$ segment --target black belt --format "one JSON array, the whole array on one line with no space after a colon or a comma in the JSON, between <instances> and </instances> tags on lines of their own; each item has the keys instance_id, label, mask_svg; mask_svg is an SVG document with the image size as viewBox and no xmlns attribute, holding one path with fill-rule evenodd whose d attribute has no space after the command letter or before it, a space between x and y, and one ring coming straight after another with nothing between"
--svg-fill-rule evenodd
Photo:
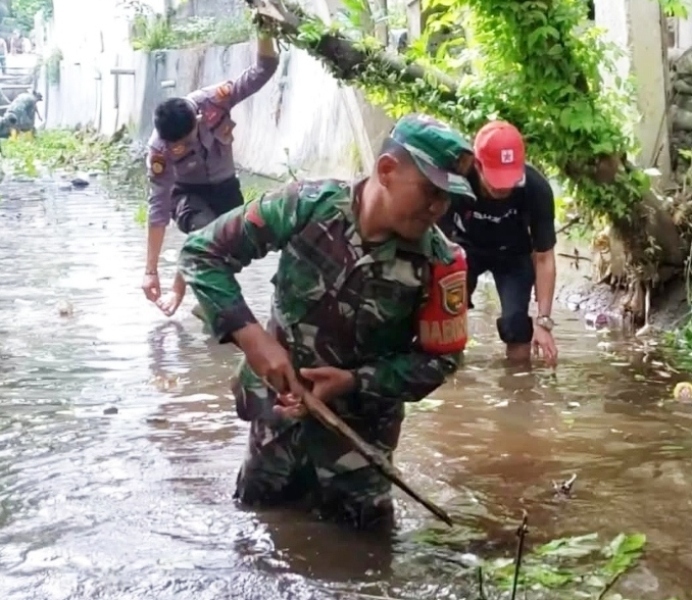
<instances>
[{"instance_id":1,"label":"black belt","mask_svg":"<svg viewBox=\"0 0 692 600\"><path fill-rule=\"evenodd\" d=\"M173 189L173 195L178 196L190 194L198 195L202 197L216 196L219 195L227 196L236 194L240 189L239 181L236 174L226 179L215 183L203 183L199 184L195 183L176 182Z\"/></svg>"}]
</instances>

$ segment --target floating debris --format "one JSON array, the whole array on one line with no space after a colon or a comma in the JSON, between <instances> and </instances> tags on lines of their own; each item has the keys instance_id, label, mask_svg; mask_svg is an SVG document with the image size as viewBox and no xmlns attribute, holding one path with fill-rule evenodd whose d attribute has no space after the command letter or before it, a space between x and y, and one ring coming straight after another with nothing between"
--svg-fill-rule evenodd
<instances>
[{"instance_id":1,"label":"floating debris","mask_svg":"<svg viewBox=\"0 0 692 600\"><path fill-rule=\"evenodd\" d=\"M66 300L62 300L58 305L58 312L61 317L69 317L73 315L74 311L72 304Z\"/></svg>"},{"instance_id":2,"label":"floating debris","mask_svg":"<svg viewBox=\"0 0 692 600\"><path fill-rule=\"evenodd\" d=\"M692 401L692 383L688 382L680 382L676 384L674 389L673 394L674 399L684 402L688 402Z\"/></svg>"}]
</instances>

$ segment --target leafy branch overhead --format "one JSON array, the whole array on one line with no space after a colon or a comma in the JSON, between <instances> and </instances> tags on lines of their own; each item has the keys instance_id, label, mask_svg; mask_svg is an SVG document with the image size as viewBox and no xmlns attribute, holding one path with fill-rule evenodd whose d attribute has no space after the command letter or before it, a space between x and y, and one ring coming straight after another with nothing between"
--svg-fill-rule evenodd
<instances>
[{"instance_id":1,"label":"leafy branch overhead","mask_svg":"<svg viewBox=\"0 0 692 600\"><path fill-rule=\"evenodd\" d=\"M624 83L618 90L604 87L600 68L612 66L613 51L598 39L596 31L585 26L586 4L577 0L548 1L466 0L432 0L429 7L439 4L468 11L464 27L470 35L461 60L451 61L442 48L435 57L423 57L415 46L405 57L387 52L373 40L359 36L343 27L330 27L292 3L271 0L258 6L266 25L278 31L278 35L321 59L337 78L361 86L376 103L381 104L394 116L413 110L423 110L446 119L470 135L488 119L497 116L514 122L525 134L534 162L557 171L571 181L588 209L596 215L625 217L648 185L644 173L624 171L619 158L634 150L626 108L632 104ZM446 17L433 12L433 19ZM434 24L429 20L426 26L431 30Z\"/></svg>"},{"instance_id":2,"label":"leafy branch overhead","mask_svg":"<svg viewBox=\"0 0 692 600\"><path fill-rule=\"evenodd\" d=\"M641 246L641 233L647 213L639 204L650 188L649 178L642 170L633 167L626 159L638 151L632 126L637 120L634 112L633 87L613 74L618 51L602 40L597 29L587 24L587 3L580 0L430 0L424 9L428 15L424 35L403 55L393 54L358 29L358 3L365 0L349 0L347 4L352 24L328 25L288 0L250 0L257 9L263 27L321 60L337 79L359 86L371 100L395 117L410 111L423 111L443 118L470 136L489 118L502 118L516 124L525 136L530 160L552 175L560 177L586 220L610 223L633 238L631 246ZM441 44L434 56L425 52L429 36L443 26L463 33L466 39ZM612 77L616 85L605 85L604 76ZM644 261L641 247L633 262Z\"/></svg>"}]
</instances>

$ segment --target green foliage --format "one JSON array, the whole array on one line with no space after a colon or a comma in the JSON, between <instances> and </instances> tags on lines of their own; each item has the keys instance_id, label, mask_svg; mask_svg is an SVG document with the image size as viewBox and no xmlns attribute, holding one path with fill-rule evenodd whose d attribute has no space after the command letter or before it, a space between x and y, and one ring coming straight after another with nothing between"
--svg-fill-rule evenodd
<instances>
[{"instance_id":1,"label":"green foliage","mask_svg":"<svg viewBox=\"0 0 692 600\"><path fill-rule=\"evenodd\" d=\"M249 16L245 12L242 18L224 19L201 18L197 17L178 22L159 14L148 14L144 13L134 16L131 40L132 45L135 50L144 50L149 52L158 50L186 48L211 45L228 46L249 40L252 30L251 22Z\"/></svg>"},{"instance_id":2,"label":"green foliage","mask_svg":"<svg viewBox=\"0 0 692 600\"><path fill-rule=\"evenodd\" d=\"M635 208L651 183L644 171L624 168L620 162L638 151L633 129L636 118L632 84L616 76L614 61L620 52L602 39L601 32L587 23L587 4L581 0L429 0L425 6L430 13L422 39L416 42L406 59L443 73L455 82L453 90L433 79L416 79L397 68L383 68L380 49L372 39L360 39L346 31L328 30L319 20L308 17L299 35L292 40L318 57L324 54L323 36L331 34L355 40L364 57L358 68L334 69L335 75L361 86L372 101L383 106L393 118L414 110L439 116L471 137L488 119L503 118L517 125L526 137L529 159L551 175L557 177L586 221L625 223L638 230ZM433 55L424 56L421 50L442 24L464 30L467 37L463 52L455 57L443 43ZM617 167L610 179L601 176L600 165L610 158Z\"/></svg>"},{"instance_id":3,"label":"green foliage","mask_svg":"<svg viewBox=\"0 0 692 600\"><path fill-rule=\"evenodd\" d=\"M44 172L51 172L59 169L69 171L85 170L90 171L98 170L109 173L123 165L129 153L129 147L124 141L112 142L93 131L87 130L78 131L57 129L42 131L35 138L30 134L20 134L15 138L3 142L3 167L16 174L35 177Z\"/></svg>"},{"instance_id":4,"label":"green foliage","mask_svg":"<svg viewBox=\"0 0 692 600\"><path fill-rule=\"evenodd\" d=\"M34 21L34 17L39 11L43 11L44 18L49 19L53 14L53 4L52 0L12 0L11 5L11 15L16 20L16 24L22 32L27 33L33 29Z\"/></svg>"},{"instance_id":5,"label":"green foliage","mask_svg":"<svg viewBox=\"0 0 692 600\"><path fill-rule=\"evenodd\" d=\"M52 50L50 54L45 58L44 63L47 81L50 85L57 85L60 80L60 68L63 57L61 50L56 48Z\"/></svg>"},{"instance_id":6,"label":"green foliage","mask_svg":"<svg viewBox=\"0 0 692 600\"><path fill-rule=\"evenodd\" d=\"M683 19L688 19L690 5L688 0L660 0L661 5L666 16L671 17L675 17Z\"/></svg>"},{"instance_id":7,"label":"green foliage","mask_svg":"<svg viewBox=\"0 0 692 600\"><path fill-rule=\"evenodd\" d=\"M634 567L644 552L647 537L641 533L627 534L622 533L604 544L595 533L553 540L524 553L519 578L519 590L531 590L531 598L549 598L553 600L572 600L576 598L603 598L611 590L618 579ZM512 587L515 569L515 556L488 558L480 566L487 598L497 598ZM478 539L478 534L460 526L453 529L428 529L414 534L415 542L466 552L471 539ZM523 591L516 597L524 597Z\"/></svg>"}]
</instances>

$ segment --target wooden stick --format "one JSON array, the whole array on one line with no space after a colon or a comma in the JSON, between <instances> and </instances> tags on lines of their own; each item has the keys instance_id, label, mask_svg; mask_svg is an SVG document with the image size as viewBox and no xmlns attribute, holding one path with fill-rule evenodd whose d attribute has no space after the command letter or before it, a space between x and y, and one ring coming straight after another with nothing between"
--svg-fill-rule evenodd
<instances>
[{"instance_id":1,"label":"wooden stick","mask_svg":"<svg viewBox=\"0 0 692 600\"><path fill-rule=\"evenodd\" d=\"M306 390L303 395L302 400L309 414L329 429L341 435L350 441L354 449L362 456L384 476L394 484L449 526L453 526L453 522L448 513L418 492L405 482L399 472L385 456L376 448L366 442L349 426L319 399L313 394ZM265 381L266 385L277 394L276 390Z\"/></svg>"}]
</instances>

